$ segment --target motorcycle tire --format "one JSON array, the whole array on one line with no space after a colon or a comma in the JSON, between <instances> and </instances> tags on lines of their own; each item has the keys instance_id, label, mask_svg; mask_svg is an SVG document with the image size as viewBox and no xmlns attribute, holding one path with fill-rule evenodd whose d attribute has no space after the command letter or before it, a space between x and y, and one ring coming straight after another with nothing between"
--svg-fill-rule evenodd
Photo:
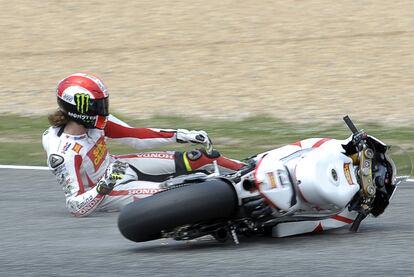
<instances>
[{"instance_id":1,"label":"motorcycle tire","mask_svg":"<svg viewBox=\"0 0 414 277\"><path fill-rule=\"evenodd\" d=\"M161 238L161 231L166 230L168 231L180 226L219 219L225 219L230 217L234 214L238 207L238 198L233 186L229 181L221 179L212 179L205 182L188 184L177 188L166 190L135 202L130 203L122 209L118 218L118 227L123 236L130 240L137 242L142 242Z\"/></svg>"}]
</instances>

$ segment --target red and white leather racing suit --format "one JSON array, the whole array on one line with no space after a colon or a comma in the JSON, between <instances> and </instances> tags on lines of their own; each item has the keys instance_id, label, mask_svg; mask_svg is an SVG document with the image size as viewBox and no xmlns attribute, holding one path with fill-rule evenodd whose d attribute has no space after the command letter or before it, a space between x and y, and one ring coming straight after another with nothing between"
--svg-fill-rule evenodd
<instances>
[{"instance_id":1,"label":"red and white leather racing suit","mask_svg":"<svg viewBox=\"0 0 414 277\"><path fill-rule=\"evenodd\" d=\"M159 183L170 177L210 167L213 160L217 160L218 165L225 170L236 170L242 167L242 163L221 156L209 157L200 151L182 152L148 152L117 156L110 155L106 146L106 138L113 139L137 149L151 148L176 142L176 130L162 130L150 128L133 128L110 114L105 130L95 129L88 129L86 134L78 136L63 133L63 127L51 127L44 132L42 142L47 155L47 164L57 178L57 182L62 186L66 199L66 206L71 213L76 216L85 216L96 210L116 210L137 198L146 197L160 190ZM107 195L97 194L96 185L108 167L116 158L130 165L122 180L118 181L111 193Z\"/></svg>"}]
</instances>

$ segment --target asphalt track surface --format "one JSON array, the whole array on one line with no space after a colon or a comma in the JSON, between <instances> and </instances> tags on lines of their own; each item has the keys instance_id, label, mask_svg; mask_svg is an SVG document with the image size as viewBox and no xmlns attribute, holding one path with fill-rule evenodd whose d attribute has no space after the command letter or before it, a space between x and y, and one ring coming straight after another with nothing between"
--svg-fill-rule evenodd
<instances>
[{"instance_id":1,"label":"asphalt track surface","mask_svg":"<svg viewBox=\"0 0 414 277\"><path fill-rule=\"evenodd\" d=\"M137 244L124 239L119 233L116 225L117 213L102 213L86 218L75 218L69 215L64 206L64 196L51 174L46 171L0 169L0 276L414 276L414 183L407 183L400 186L392 204L380 218L369 218L363 222L359 233L353 234L344 229L316 234L303 235L287 238L241 238L241 245L236 245L231 242L221 244L208 237L188 242L178 242L170 240L161 240Z\"/></svg>"}]
</instances>

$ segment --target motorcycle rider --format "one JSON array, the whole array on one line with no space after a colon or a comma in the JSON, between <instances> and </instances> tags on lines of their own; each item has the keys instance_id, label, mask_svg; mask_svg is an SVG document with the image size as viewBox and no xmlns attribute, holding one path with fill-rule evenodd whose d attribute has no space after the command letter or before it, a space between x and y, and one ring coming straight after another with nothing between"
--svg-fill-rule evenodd
<instances>
[{"instance_id":1,"label":"motorcycle rider","mask_svg":"<svg viewBox=\"0 0 414 277\"><path fill-rule=\"evenodd\" d=\"M215 151L210 155L201 150L195 150L188 152L169 151L163 152L150 152L116 156L109 154L106 145L106 138L115 140L137 149L150 148L173 143L190 143L206 144L210 139L205 131L178 129L133 128L109 113L109 96L108 89L98 77L82 73L76 73L65 78L58 83L57 90L57 100L59 108L54 114L49 115L49 121L51 125L43 134L42 142L47 155L47 163L63 189L66 197L66 206L71 213L76 216L86 216L96 210L117 210L122 206L134 200L134 197L153 194L158 189L142 192L142 184L158 182L162 182L170 177L211 168L212 161L217 161L218 166L223 170L238 170L244 165L240 162L225 158Z\"/></svg>"}]
</instances>

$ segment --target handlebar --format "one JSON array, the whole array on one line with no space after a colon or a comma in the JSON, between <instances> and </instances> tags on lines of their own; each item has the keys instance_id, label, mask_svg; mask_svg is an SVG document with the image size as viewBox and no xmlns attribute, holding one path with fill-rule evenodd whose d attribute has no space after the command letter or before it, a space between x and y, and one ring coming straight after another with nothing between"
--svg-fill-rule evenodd
<instances>
[{"instance_id":1,"label":"handlebar","mask_svg":"<svg viewBox=\"0 0 414 277\"><path fill-rule=\"evenodd\" d=\"M347 114L343 119L347 125L354 135L355 135L359 132L358 130L352 121Z\"/></svg>"},{"instance_id":2,"label":"handlebar","mask_svg":"<svg viewBox=\"0 0 414 277\"><path fill-rule=\"evenodd\" d=\"M350 116L345 116L343 119L347 125L350 130L352 131L353 135L353 143L359 151L362 151L363 149L363 145L361 145L361 141L362 141L367 138L367 134L363 129L359 130L357 128L349 117Z\"/></svg>"}]
</instances>

